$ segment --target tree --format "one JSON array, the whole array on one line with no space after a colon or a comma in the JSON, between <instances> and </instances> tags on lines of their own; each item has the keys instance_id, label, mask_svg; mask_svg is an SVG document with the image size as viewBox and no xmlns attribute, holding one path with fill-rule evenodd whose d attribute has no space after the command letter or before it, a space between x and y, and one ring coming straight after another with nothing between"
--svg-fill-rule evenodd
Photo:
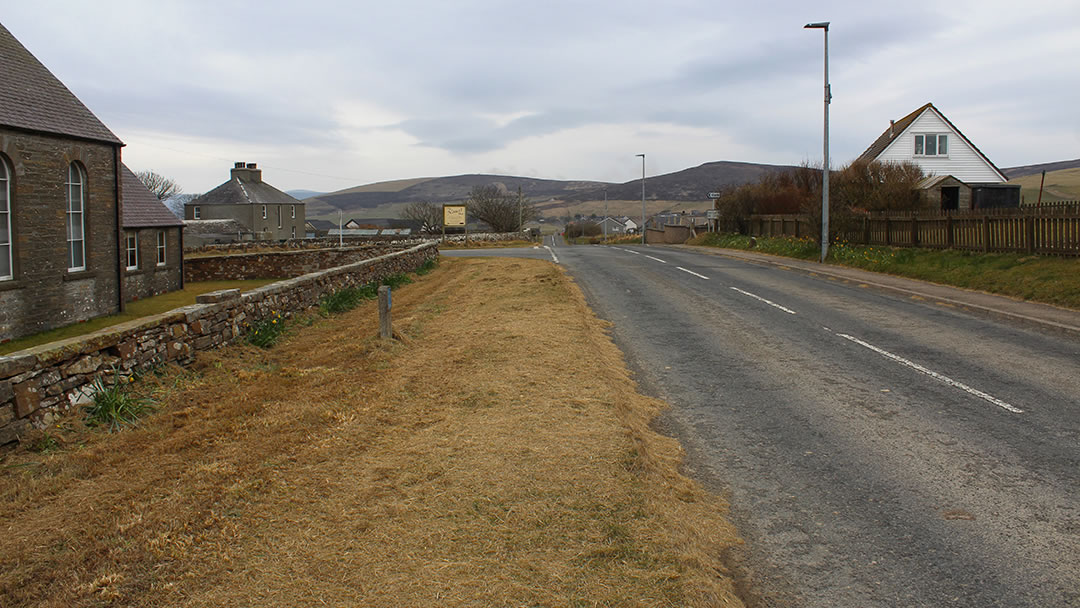
<instances>
[{"instance_id":1,"label":"tree","mask_svg":"<svg viewBox=\"0 0 1080 608\"><path fill-rule=\"evenodd\" d=\"M400 219L416 221L421 223L420 231L426 233L431 234L438 233L442 227L443 220L442 207L429 201L420 201L409 203L400 213Z\"/></svg>"},{"instance_id":2,"label":"tree","mask_svg":"<svg viewBox=\"0 0 1080 608\"><path fill-rule=\"evenodd\" d=\"M519 195L508 193L505 189L495 185L487 186L474 186L466 202L468 214L471 218L487 223L493 232L514 232L522 230L525 222L536 219L539 215L532 203L524 199L519 199Z\"/></svg>"},{"instance_id":3,"label":"tree","mask_svg":"<svg viewBox=\"0 0 1080 608\"><path fill-rule=\"evenodd\" d=\"M136 176L158 199L163 201L175 196L183 193L183 189L172 179L150 170L136 172Z\"/></svg>"}]
</instances>

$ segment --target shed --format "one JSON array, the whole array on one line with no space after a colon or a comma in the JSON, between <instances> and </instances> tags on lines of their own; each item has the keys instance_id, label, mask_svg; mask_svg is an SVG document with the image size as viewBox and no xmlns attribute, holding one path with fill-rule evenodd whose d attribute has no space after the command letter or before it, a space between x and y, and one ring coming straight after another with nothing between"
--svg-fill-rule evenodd
<instances>
[{"instance_id":1,"label":"shed","mask_svg":"<svg viewBox=\"0 0 1080 608\"><path fill-rule=\"evenodd\" d=\"M972 188L960 180L951 175L941 175L924 178L915 186L920 194L920 198L927 210L964 210L972 208Z\"/></svg>"}]
</instances>

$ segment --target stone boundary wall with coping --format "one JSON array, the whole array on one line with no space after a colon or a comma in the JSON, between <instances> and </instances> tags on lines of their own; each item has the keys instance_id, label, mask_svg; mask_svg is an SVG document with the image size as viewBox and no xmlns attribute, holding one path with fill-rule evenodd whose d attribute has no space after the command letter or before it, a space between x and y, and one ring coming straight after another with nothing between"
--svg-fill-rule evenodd
<instances>
[{"instance_id":1,"label":"stone boundary wall with coping","mask_svg":"<svg viewBox=\"0 0 1080 608\"><path fill-rule=\"evenodd\" d=\"M184 258L184 282L245 280L256 279L285 279L381 256L396 250L388 244L367 244L342 248L295 249L283 251L272 251L210 255Z\"/></svg>"},{"instance_id":2,"label":"stone boundary wall with coping","mask_svg":"<svg viewBox=\"0 0 1080 608\"><path fill-rule=\"evenodd\" d=\"M295 250L337 248L340 240L336 237L317 237L319 238L291 239L280 241L248 241L219 244L210 244L198 246L185 246L183 251L187 254L221 254L252 253L270 250ZM365 237L347 236L342 239L345 247L355 247L374 244L386 246L398 247L415 245L431 239L417 236L403 237L399 235Z\"/></svg>"},{"instance_id":3,"label":"stone boundary wall with coping","mask_svg":"<svg viewBox=\"0 0 1080 608\"><path fill-rule=\"evenodd\" d=\"M197 351L213 349L240 340L244 324L254 324L277 313L285 318L316 305L323 295L348 287L356 287L397 274L412 271L438 256L437 242L427 242L401 251L291 278L242 293L233 289L198 296L198 303L146 318L114 326L86 335L31 348L0 357L0 446L16 441L33 427L44 428L61 415L90 402L92 384L98 375L109 381L117 369L121 375L149 369L164 362L191 363Z\"/></svg>"}]
</instances>

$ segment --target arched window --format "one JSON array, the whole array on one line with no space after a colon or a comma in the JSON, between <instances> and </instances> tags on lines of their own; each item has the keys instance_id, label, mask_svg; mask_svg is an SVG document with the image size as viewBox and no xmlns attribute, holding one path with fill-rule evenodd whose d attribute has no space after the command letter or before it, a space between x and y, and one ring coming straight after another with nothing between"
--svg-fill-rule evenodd
<instances>
[{"instance_id":1,"label":"arched window","mask_svg":"<svg viewBox=\"0 0 1080 608\"><path fill-rule=\"evenodd\" d=\"M13 278L13 253L11 219L11 179L12 173L5 158L0 155L0 280L9 280Z\"/></svg>"},{"instance_id":2,"label":"arched window","mask_svg":"<svg viewBox=\"0 0 1080 608\"><path fill-rule=\"evenodd\" d=\"M84 219L86 195L85 180L85 175L81 167L76 163L70 163L67 185L67 235L69 271L80 271L86 269L85 256Z\"/></svg>"}]
</instances>

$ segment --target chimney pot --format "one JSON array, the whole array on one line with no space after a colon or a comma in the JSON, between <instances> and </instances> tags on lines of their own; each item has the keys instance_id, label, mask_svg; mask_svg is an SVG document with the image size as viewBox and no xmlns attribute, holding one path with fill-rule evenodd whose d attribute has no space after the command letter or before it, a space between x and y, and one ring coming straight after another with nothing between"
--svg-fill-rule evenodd
<instances>
[{"instance_id":1,"label":"chimney pot","mask_svg":"<svg viewBox=\"0 0 1080 608\"><path fill-rule=\"evenodd\" d=\"M894 130L895 120L890 120L890 127L889 132L890 138L894 137Z\"/></svg>"},{"instance_id":2,"label":"chimney pot","mask_svg":"<svg viewBox=\"0 0 1080 608\"><path fill-rule=\"evenodd\" d=\"M247 163L246 168L251 169L255 169L257 168L257 164L255 163Z\"/></svg>"}]
</instances>

